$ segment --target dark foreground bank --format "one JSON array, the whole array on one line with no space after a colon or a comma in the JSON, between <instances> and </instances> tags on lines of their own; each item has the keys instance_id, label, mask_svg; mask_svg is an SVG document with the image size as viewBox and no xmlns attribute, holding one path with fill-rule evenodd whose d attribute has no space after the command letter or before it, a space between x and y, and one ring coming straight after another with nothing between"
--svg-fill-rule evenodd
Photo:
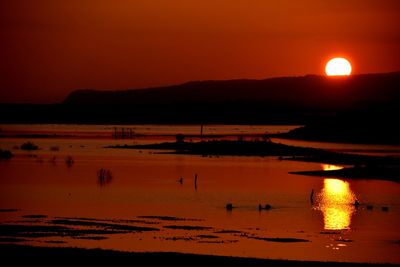
<instances>
[{"instance_id":1,"label":"dark foreground bank","mask_svg":"<svg viewBox=\"0 0 400 267\"><path fill-rule=\"evenodd\" d=\"M3 262L11 262L15 264L21 262L29 262L29 264L33 264L37 263L41 265L78 264L85 262L90 262L91 266L108 263L116 264L120 263L127 264L131 266L150 266L158 264L165 266L210 266L210 264L217 266L395 266L388 264L347 263L335 262L301 261L261 259L218 256L176 253L156 252L139 253L137 252L125 252L109 250L72 248L42 247L38 247L19 245L13 245L1 244L0 249Z\"/></svg>"}]
</instances>

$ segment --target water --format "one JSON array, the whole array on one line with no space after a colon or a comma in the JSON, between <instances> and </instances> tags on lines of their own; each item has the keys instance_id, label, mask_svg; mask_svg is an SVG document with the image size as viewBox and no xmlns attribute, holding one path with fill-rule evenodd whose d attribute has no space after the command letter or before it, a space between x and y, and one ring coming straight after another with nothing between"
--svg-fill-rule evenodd
<instances>
[{"instance_id":1,"label":"water","mask_svg":"<svg viewBox=\"0 0 400 267\"><path fill-rule=\"evenodd\" d=\"M198 126L181 127L147 126L135 126L147 130L156 137L116 140L105 134L96 138L79 135L73 137L32 139L41 149L30 153L13 149L16 155L11 161L0 161L0 209L18 209L13 212L0 212L1 225L51 225L60 217L67 217L82 222L81 218L87 218L86 222L110 222L155 228L159 231L126 232L103 235L107 239L95 240L80 236L58 236L30 237L21 243L35 245L97 247L133 251L170 251L251 257L308 260L400 263L400 253L398 224L400 220L400 187L398 183L374 180L348 180L292 175L287 173L294 171L319 170L327 167L320 164L288 161L280 161L275 157L209 157L161 154L151 151L109 149L104 147L111 144L140 143L174 139L171 135L198 131ZM52 133L50 127L61 128L63 132L87 133L90 127L97 133L104 127L110 127L108 133L112 133L112 126L53 126L43 125L33 130ZM248 132L251 126L216 126L214 131L228 134ZM27 138L0 138L0 147L6 150L21 145ZM144 218L139 216L171 216L187 220L161 220L157 218ZM268 126L256 126L252 133L257 134L273 130ZM109 170L112 177L101 179L97 175L100 169ZM258 211L258 204L270 204L273 209ZM91 226L68 225L74 229L99 229ZM177 226L200 226L208 228L190 230ZM19 128L25 131L34 131L27 126L16 125L12 130ZM23 216L41 214L47 218L24 218ZM70 167L64 162L68 155L74 159ZM232 203L235 208L231 211L225 210L226 203ZM194 174L198 175L197 190L194 185ZM310 191L314 189L313 204L310 200ZM288 243L276 238L293 238ZM362 204L358 207L354 206L355 198ZM382 211L382 207L388 207L389 211ZM2 125L3 132L8 126ZM49 147L57 147L56 152Z\"/></svg>"}]
</instances>

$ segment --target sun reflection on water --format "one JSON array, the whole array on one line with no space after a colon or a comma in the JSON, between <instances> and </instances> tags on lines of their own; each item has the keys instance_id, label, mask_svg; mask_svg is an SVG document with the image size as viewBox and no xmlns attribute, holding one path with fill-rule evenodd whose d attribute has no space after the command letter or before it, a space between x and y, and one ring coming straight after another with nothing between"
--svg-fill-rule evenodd
<instances>
[{"instance_id":1,"label":"sun reflection on water","mask_svg":"<svg viewBox=\"0 0 400 267\"><path fill-rule=\"evenodd\" d=\"M337 170L344 169L342 168L344 167L330 164L322 164L321 166L324 171L328 171Z\"/></svg>"},{"instance_id":2,"label":"sun reflection on water","mask_svg":"<svg viewBox=\"0 0 400 267\"><path fill-rule=\"evenodd\" d=\"M335 230L350 229L351 218L355 210L354 203L356 199L355 195L351 190L348 182L338 179L332 179L328 178L324 180L324 186L319 196L319 200L317 208L322 211L324 219L324 228L327 230Z\"/></svg>"}]
</instances>

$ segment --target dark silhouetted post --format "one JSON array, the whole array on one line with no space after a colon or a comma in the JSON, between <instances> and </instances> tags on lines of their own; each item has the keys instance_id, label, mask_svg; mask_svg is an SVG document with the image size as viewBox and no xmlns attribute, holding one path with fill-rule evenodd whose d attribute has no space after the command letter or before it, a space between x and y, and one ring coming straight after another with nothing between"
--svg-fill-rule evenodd
<instances>
[{"instance_id":1,"label":"dark silhouetted post","mask_svg":"<svg viewBox=\"0 0 400 267\"><path fill-rule=\"evenodd\" d=\"M196 172L194 182L195 190L197 190L197 180L198 176Z\"/></svg>"},{"instance_id":2,"label":"dark silhouetted post","mask_svg":"<svg viewBox=\"0 0 400 267\"><path fill-rule=\"evenodd\" d=\"M314 190L313 188L310 194L310 201L312 205L314 201L313 196L314 198Z\"/></svg>"}]
</instances>

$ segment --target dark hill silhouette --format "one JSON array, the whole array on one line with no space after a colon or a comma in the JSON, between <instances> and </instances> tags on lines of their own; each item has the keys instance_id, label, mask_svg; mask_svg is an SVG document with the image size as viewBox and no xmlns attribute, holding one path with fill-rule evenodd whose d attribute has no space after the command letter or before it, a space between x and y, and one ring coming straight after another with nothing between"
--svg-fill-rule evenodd
<instances>
[{"instance_id":1,"label":"dark hill silhouette","mask_svg":"<svg viewBox=\"0 0 400 267\"><path fill-rule=\"evenodd\" d=\"M345 120L352 124L355 120L357 123L388 120L396 120L400 105L400 72L389 73L356 75L343 78L331 78L323 76L309 75L301 77L287 77L258 80L198 81L179 85L144 89L112 91L84 90L78 90L73 92L61 103L49 105L15 104L0 104L0 122L5 123L112 123L188 123L193 124L204 123L255 124L299 124L320 123L326 121Z\"/></svg>"},{"instance_id":2,"label":"dark hill silhouette","mask_svg":"<svg viewBox=\"0 0 400 267\"><path fill-rule=\"evenodd\" d=\"M164 87L118 91L79 90L72 92L62 103L68 105L153 105L208 104L218 104L222 105L231 104L244 104L267 105L274 108L283 109L287 108L294 109L298 108L316 110L336 110L363 108L395 101L399 101L400 95L399 91L400 85L400 72L393 73L356 75L342 78L336 78L312 75L301 77L293 77L273 78L262 80L238 80L216 81L204 81L190 82L179 85Z\"/></svg>"}]
</instances>

